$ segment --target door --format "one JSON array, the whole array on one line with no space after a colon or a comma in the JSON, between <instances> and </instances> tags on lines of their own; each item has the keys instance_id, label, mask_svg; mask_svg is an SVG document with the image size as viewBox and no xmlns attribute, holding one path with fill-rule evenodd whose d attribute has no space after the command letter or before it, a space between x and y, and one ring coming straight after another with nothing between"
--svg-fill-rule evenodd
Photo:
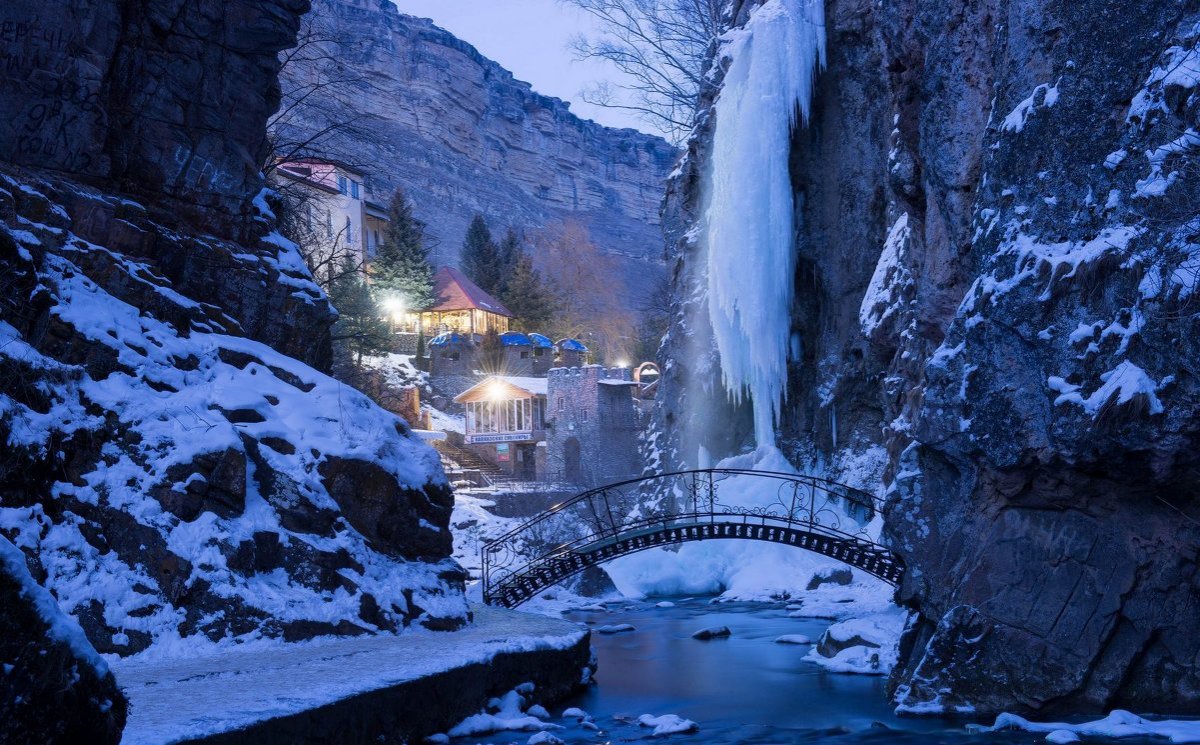
<instances>
[{"instance_id":1,"label":"door","mask_svg":"<svg viewBox=\"0 0 1200 745\"><path fill-rule=\"evenodd\" d=\"M582 482L581 457L581 448L579 440L575 436L567 439L564 445L564 477L567 482L577 484Z\"/></svg>"}]
</instances>

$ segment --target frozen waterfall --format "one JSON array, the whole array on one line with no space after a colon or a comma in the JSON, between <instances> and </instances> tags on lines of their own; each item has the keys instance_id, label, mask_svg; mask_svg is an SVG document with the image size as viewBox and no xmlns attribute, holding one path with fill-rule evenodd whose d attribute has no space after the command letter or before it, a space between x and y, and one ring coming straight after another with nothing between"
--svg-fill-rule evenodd
<instances>
[{"instance_id":1,"label":"frozen waterfall","mask_svg":"<svg viewBox=\"0 0 1200 745\"><path fill-rule=\"evenodd\" d=\"M799 116L808 119L815 71L825 60L824 0L769 0L755 11L745 27L727 34L722 54L731 59L721 92L715 104L716 125L711 164L707 185L706 237L709 313L721 362L724 386L736 401L748 394L753 402L756 444L772 446L787 378L794 269L794 207L788 166L791 132Z\"/></svg>"}]
</instances>

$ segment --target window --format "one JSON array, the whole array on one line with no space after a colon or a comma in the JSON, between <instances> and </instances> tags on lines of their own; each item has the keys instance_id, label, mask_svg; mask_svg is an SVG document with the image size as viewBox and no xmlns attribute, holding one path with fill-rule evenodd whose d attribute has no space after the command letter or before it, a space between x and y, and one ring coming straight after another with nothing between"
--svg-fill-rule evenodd
<instances>
[{"instance_id":1,"label":"window","mask_svg":"<svg viewBox=\"0 0 1200 745\"><path fill-rule=\"evenodd\" d=\"M524 350L520 352L520 357L521 359L525 359L529 357L529 352L525 350Z\"/></svg>"},{"instance_id":2,"label":"window","mask_svg":"<svg viewBox=\"0 0 1200 745\"><path fill-rule=\"evenodd\" d=\"M356 200L360 198L360 183L351 179L350 184L350 196Z\"/></svg>"},{"instance_id":3,"label":"window","mask_svg":"<svg viewBox=\"0 0 1200 745\"><path fill-rule=\"evenodd\" d=\"M588 411L586 408L582 408L580 414L581 420L585 422L588 421Z\"/></svg>"},{"instance_id":4,"label":"window","mask_svg":"<svg viewBox=\"0 0 1200 745\"><path fill-rule=\"evenodd\" d=\"M348 193L348 179L342 175L338 175L337 179L338 187L339 192L344 195Z\"/></svg>"},{"instance_id":5,"label":"window","mask_svg":"<svg viewBox=\"0 0 1200 745\"><path fill-rule=\"evenodd\" d=\"M538 348L534 350L534 356L537 357L543 356L545 350L542 348Z\"/></svg>"},{"instance_id":6,"label":"window","mask_svg":"<svg viewBox=\"0 0 1200 745\"><path fill-rule=\"evenodd\" d=\"M557 411L561 412L565 411L565 399L560 395L557 399Z\"/></svg>"}]
</instances>

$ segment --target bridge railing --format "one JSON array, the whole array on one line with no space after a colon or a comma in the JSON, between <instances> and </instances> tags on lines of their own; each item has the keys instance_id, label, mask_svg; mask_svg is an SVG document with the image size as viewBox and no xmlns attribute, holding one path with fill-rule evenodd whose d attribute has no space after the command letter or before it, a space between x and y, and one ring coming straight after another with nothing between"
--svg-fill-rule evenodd
<instances>
[{"instance_id":1,"label":"bridge railing","mask_svg":"<svg viewBox=\"0 0 1200 745\"><path fill-rule=\"evenodd\" d=\"M704 469L667 473L632 479L591 489L556 505L486 544L481 551L485 601L490 591L511 578L525 574L545 562L574 551L588 549L642 530L733 519L749 524L803 526L818 533L870 542L867 527L882 508L882 502L872 495L829 480L796 474L738 469ZM744 499L749 491L755 496L749 505Z\"/></svg>"}]
</instances>

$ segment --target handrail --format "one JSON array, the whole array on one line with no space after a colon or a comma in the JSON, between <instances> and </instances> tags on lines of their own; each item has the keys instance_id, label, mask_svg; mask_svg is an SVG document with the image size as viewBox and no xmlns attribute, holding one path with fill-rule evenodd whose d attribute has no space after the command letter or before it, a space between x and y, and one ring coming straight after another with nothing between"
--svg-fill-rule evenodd
<instances>
[{"instance_id":1,"label":"handrail","mask_svg":"<svg viewBox=\"0 0 1200 745\"><path fill-rule=\"evenodd\" d=\"M619 487L662 480L672 477L701 474L746 475L802 483L816 483L829 485L844 490L855 497L852 502L874 510L882 510L883 501L867 492L824 478L780 472L742 469L714 468L712 469L695 469L669 472L633 478L593 488L554 506L485 544L499 543L522 532L532 525L543 520L552 515L601 493Z\"/></svg>"}]
</instances>

